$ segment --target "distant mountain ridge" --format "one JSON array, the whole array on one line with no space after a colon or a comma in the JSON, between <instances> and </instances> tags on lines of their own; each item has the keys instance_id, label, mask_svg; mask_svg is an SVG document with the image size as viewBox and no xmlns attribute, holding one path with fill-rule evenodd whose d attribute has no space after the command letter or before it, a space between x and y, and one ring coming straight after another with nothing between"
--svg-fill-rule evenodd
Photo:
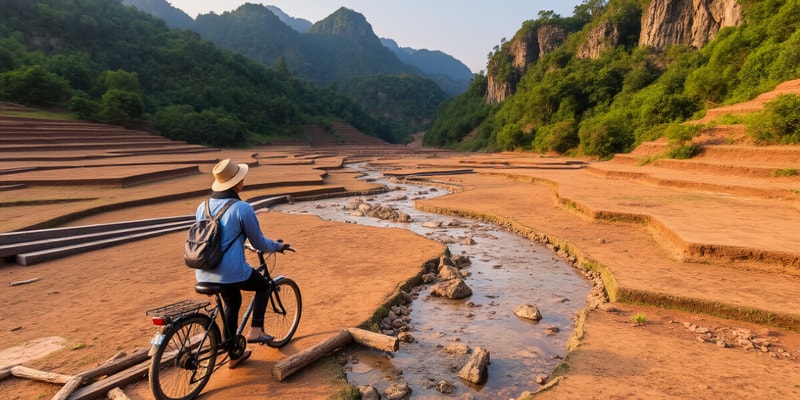
<instances>
[{"instance_id":1,"label":"distant mountain ridge","mask_svg":"<svg viewBox=\"0 0 800 400\"><path fill-rule=\"evenodd\" d=\"M246 3L235 10L218 14L212 13L200 15L194 20L182 11L172 6L165 0L123 0L124 4L131 5L162 19L171 27L194 30L218 45L241 53L273 69L282 61L298 77L325 85L374 74L407 73L424 76L432 80L449 95L453 96L464 92L473 76L468 67L455 58L440 51L420 50L401 48L391 39L378 39L364 16L352 10L341 8L326 18L314 24L306 20L289 16L277 7Z\"/></svg>"},{"instance_id":2,"label":"distant mountain ridge","mask_svg":"<svg viewBox=\"0 0 800 400\"><path fill-rule=\"evenodd\" d=\"M290 16L277 7L272 5L266 5L265 7L273 13L282 21L297 32L304 33L310 29L313 25L312 22L301 18L297 18Z\"/></svg>"}]
</instances>

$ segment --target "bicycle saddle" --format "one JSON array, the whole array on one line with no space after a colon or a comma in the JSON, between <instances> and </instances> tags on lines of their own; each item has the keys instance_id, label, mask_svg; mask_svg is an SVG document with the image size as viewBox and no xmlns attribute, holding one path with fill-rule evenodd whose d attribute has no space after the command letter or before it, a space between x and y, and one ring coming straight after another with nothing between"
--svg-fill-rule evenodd
<instances>
[{"instance_id":1,"label":"bicycle saddle","mask_svg":"<svg viewBox=\"0 0 800 400\"><path fill-rule=\"evenodd\" d=\"M198 282L195 286L195 291L200 294L213 295L220 293L223 286L223 284L212 282Z\"/></svg>"}]
</instances>

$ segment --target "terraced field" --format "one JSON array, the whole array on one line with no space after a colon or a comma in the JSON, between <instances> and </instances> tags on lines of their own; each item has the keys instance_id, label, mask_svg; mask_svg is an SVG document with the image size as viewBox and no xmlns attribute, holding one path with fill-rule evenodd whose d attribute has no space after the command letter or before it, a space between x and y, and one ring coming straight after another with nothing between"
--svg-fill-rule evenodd
<instances>
[{"instance_id":1,"label":"terraced field","mask_svg":"<svg viewBox=\"0 0 800 400\"><path fill-rule=\"evenodd\" d=\"M211 165L228 156L252 165L244 194L250 202L267 212L269 201L292 198L365 194L380 189L342 168L345 162L363 161L398 178L415 179L459 189L450 195L418 202L417 208L490 220L544 243L579 267L594 270L602 276L609 303L590 303L575 320L579 328L566 358L534 397L546 399L583 398L798 398L800 373L800 249L800 146L756 146L746 141L741 126L708 127L695 140L702 152L690 160L659 159L664 143L645 143L632 153L606 161L549 157L521 153L467 154L346 139L351 143L326 142L320 147L296 144L243 150L211 149L160 140L149 134L73 122L68 129L58 123L0 118L0 233L0 237L20 237L19 230L81 226L186 217L208 193ZM10 347L44 337L65 337L67 347L48 356L17 361L34 368L70 375L95 366L118 351L130 351L146 343L152 333L142 312L151 304L191 296L191 274L179 260L180 229L160 235L43 261L30 266L20 265L18 254L3 255L0 274L7 282L42 279L1 290L0 341ZM299 281L308 307L296 341L284 350L258 349L241 370L216 374L207 390L215 399L264 395L275 398L328 398L340 388L334 359L324 360L280 385L268 373L275 361L315 344L343 329L367 321L374 310L392 299L401 283L415 279L425 261L439 257L444 245L399 231L322 222L312 217L262 213L262 226L269 237L279 235L302 251L286 261L289 275ZM0 381L0 392L15 398L50 397L61 387L8 377ZM136 382L122 388L132 398L149 398L145 383ZM106 131L112 141L87 139L94 130ZM783 93L798 85L789 83L778 88ZM23 134L4 135L24 126Z\"/></svg>"}]
</instances>

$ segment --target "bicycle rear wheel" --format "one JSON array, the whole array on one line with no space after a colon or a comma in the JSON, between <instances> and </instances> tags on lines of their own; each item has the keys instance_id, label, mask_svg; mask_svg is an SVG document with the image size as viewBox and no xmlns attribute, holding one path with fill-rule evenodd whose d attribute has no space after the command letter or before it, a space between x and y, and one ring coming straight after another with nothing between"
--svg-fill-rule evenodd
<instances>
[{"instance_id":1,"label":"bicycle rear wheel","mask_svg":"<svg viewBox=\"0 0 800 400\"><path fill-rule=\"evenodd\" d=\"M288 278L282 278L278 283L272 292L264 319L264 330L275 338L267 345L277 348L284 346L289 342L296 331L298 327L302 310L302 303L300 291L298 285L292 280Z\"/></svg>"},{"instance_id":2,"label":"bicycle rear wheel","mask_svg":"<svg viewBox=\"0 0 800 400\"><path fill-rule=\"evenodd\" d=\"M199 314L178 321L166 332L161 344L152 359L149 371L149 382L151 391L157 400L189 400L197 396L203 389L209 380L214 370L220 335L208 316Z\"/></svg>"}]
</instances>

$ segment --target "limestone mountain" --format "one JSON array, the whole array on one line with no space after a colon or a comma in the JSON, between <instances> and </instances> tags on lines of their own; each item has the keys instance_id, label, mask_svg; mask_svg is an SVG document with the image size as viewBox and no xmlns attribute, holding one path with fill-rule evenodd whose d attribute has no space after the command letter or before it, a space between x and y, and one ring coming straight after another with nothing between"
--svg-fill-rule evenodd
<instances>
[{"instance_id":1,"label":"limestone mountain","mask_svg":"<svg viewBox=\"0 0 800 400\"><path fill-rule=\"evenodd\" d=\"M431 79L451 96L463 93L468 85L472 75L464 64L447 54L438 51L403 49L412 50L412 54L400 56L393 46L376 46L382 41L375 34L364 16L357 12L346 8L341 8L322 20L314 24L306 20L289 16L278 7L247 3L234 10L220 14L212 13L197 16L196 23L187 26L183 19L173 24L176 19L167 17L178 11L165 0L122 0L127 4L164 19L170 27L194 30L218 45L241 53L273 69L281 62L298 78L310 80L318 84L327 85L376 74L410 73ZM278 21L299 35L290 35Z\"/></svg>"},{"instance_id":2,"label":"limestone mountain","mask_svg":"<svg viewBox=\"0 0 800 400\"><path fill-rule=\"evenodd\" d=\"M504 43L491 59L488 67L489 87L486 101L492 104L501 102L516 91L516 85L527 70L528 66L536 62L565 42L568 34L582 31L582 38L571 44L576 46L575 55L580 58L598 59L603 52L610 51L620 46L637 46L663 50L671 45L680 44L701 48L714 39L721 28L739 25L742 21L742 8L737 0L652 0L643 9L640 3L629 1L609 1L603 12L590 21L575 16L570 18L541 18L535 21L527 21L511 40ZM584 1L584 6L594 2Z\"/></svg>"},{"instance_id":3,"label":"limestone mountain","mask_svg":"<svg viewBox=\"0 0 800 400\"><path fill-rule=\"evenodd\" d=\"M395 74L406 73L424 75L419 69L400 61L390 50L383 46L364 16L352 10L342 7L324 19L315 23L303 36L303 48L308 61L314 67L307 71L313 81L321 83L342 82L356 77L374 74Z\"/></svg>"},{"instance_id":4,"label":"limestone mountain","mask_svg":"<svg viewBox=\"0 0 800 400\"><path fill-rule=\"evenodd\" d=\"M474 150L530 150L604 157L629 151L640 143L662 137L677 142L693 134L680 124L717 105L747 100L772 89L780 83L800 77L800 59L797 54L800 38L800 0L778 1L739 0L584 0L570 17L562 17L551 11L540 13L538 19L525 22L511 40L501 42L490 56L486 80L474 80L467 92L443 104L423 140L424 145L449 146ZM682 148L679 157L691 156L692 148Z\"/></svg>"}]
</instances>

